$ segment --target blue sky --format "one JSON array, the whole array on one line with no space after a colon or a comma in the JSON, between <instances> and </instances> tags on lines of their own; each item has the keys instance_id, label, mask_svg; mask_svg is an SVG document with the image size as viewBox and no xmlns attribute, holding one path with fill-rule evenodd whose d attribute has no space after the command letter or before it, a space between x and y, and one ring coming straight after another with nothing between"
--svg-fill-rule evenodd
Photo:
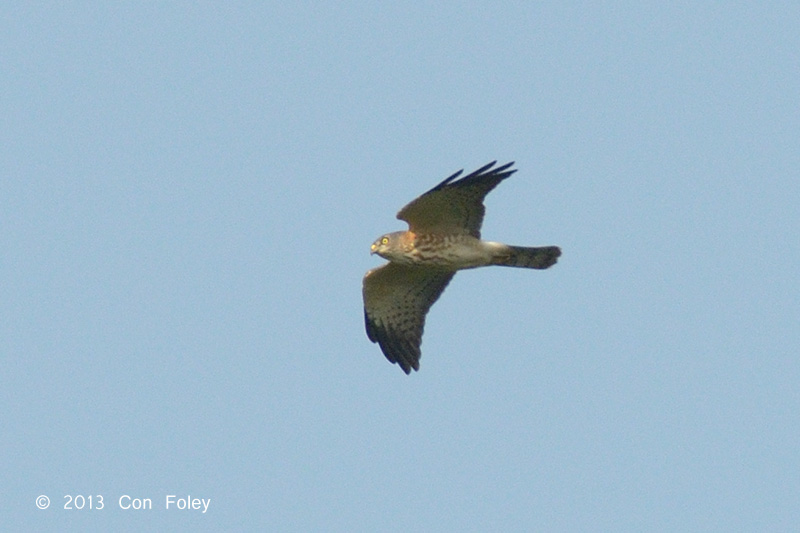
<instances>
[{"instance_id":1,"label":"blue sky","mask_svg":"<svg viewBox=\"0 0 800 533\"><path fill-rule=\"evenodd\" d=\"M405 531L790 530L800 521L800 251L800 123L799 10L794 4L488 3L385 4L367 3L174 3L22 3L2 8L0 120L0 388L3 453L1 521L22 530L246 530ZM405 228L394 216L399 208L458 169L472 170L492 160L515 161L518 172L489 195L483 237L519 245L561 245L563 258L547 272L494 268L459 273L428 316L420 372L407 377L365 338L360 277L381 262L368 248L379 234ZM166 495L210 499L208 512L165 510ZM65 495L103 495L104 509L64 510ZM149 512L120 509L122 495L152 500ZM35 508L39 494L51 498L48 510Z\"/></svg>"}]
</instances>

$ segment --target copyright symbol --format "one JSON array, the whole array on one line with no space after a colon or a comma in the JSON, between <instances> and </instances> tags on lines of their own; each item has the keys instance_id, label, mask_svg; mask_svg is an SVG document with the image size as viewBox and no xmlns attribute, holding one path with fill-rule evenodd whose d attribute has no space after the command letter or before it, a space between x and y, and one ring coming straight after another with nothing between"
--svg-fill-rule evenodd
<instances>
[{"instance_id":1,"label":"copyright symbol","mask_svg":"<svg viewBox=\"0 0 800 533\"><path fill-rule=\"evenodd\" d=\"M36 506L40 509L44 509L48 508L50 504L50 500L49 499L46 495L40 495L36 500Z\"/></svg>"}]
</instances>

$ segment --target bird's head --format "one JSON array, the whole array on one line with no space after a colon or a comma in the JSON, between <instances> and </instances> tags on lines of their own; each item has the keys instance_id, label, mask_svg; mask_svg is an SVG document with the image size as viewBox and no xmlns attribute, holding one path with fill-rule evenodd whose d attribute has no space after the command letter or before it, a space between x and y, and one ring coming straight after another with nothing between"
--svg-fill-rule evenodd
<instances>
[{"instance_id":1,"label":"bird's head","mask_svg":"<svg viewBox=\"0 0 800 533\"><path fill-rule=\"evenodd\" d=\"M371 254L377 254L386 259L391 260L402 253L402 245L401 240L405 233L401 231L383 235L371 244Z\"/></svg>"}]
</instances>

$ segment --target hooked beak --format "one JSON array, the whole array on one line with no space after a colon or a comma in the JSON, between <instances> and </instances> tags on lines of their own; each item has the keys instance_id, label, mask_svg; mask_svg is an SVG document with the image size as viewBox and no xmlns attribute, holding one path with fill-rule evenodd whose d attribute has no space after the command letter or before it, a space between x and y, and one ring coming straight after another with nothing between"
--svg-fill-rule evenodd
<instances>
[{"instance_id":1,"label":"hooked beak","mask_svg":"<svg viewBox=\"0 0 800 533\"><path fill-rule=\"evenodd\" d=\"M374 244L372 244L370 254L373 255L376 253L377 246Z\"/></svg>"}]
</instances>

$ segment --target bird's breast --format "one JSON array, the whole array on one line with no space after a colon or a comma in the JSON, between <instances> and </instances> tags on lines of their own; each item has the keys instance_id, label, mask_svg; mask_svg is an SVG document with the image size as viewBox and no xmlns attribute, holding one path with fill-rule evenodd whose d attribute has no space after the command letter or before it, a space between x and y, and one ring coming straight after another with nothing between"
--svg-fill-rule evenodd
<instances>
[{"instance_id":1,"label":"bird's breast","mask_svg":"<svg viewBox=\"0 0 800 533\"><path fill-rule=\"evenodd\" d=\"M417 234L411 254L415 263L421 265L426 265L458 269L473 268L490 264L490 256L481 244L480 240L466 234Z\"/></svg>"}]
</instances>

